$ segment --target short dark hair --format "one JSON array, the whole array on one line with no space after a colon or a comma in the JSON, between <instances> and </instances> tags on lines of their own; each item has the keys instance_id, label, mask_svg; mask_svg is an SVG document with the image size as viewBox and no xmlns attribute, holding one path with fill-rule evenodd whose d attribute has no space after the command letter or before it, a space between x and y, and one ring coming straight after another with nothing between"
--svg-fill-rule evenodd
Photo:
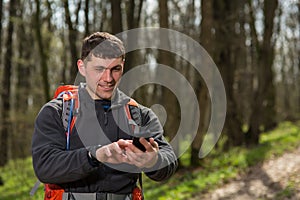
<instances>
[{"instance_id":1,"label":"short dark hair","mask_svg":"<svg viewBox=\"0 0 300 200\"><path fill-rule=\"evenodd\" d=\"M91 55L93 55L100 58L110 58L108 59L122 57L122 60L126 59L125 58L125 50L123 42L120 39L113 35L109 33L105 32L95 32L89 36L85 38L84 38L82 46L81 55L81 59L84 60L89 60Z\"/></svg>"}]
</instances>

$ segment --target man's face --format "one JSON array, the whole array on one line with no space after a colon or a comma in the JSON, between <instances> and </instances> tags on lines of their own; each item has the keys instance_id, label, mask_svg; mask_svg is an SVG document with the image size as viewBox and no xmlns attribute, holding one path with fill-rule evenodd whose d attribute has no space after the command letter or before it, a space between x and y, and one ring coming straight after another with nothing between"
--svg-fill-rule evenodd
<instances>
[{"instance_id":1,"label":"man's face","mask_svg":"<svg viewBox=\"0 0 300 200\"><path fill-rule=\"evenodd\" d=\"M82 60L78 60L77 64L79 70L81 74L85 77L87 85L87 89L89 93L93 99L111 99L114 91L117 87L123 73L124 62L121 57L119 58L115 58L109 59L99 58L92 55L90 60L84 63Z\"/></svg>"}]
</instances>

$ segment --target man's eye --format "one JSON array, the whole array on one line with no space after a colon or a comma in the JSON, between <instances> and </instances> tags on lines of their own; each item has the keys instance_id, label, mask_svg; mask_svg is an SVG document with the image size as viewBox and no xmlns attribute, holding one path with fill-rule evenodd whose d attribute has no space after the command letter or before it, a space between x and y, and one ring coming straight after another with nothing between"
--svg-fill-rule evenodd
<instances>
[{"instance_id":1,"label":"man's eye","mask_svg":"<svg viewBox=\"0 0 300 200\"><path fill-rule=\"evenodd\" d=\"M99 68L94 69L99 72L102 72L106 69L102 67L97 67Z\"/></svg>"},{"instance_id":2,"label":"man's eye","mask_svg":"<svg viewBox=\"0 0 300 200\"><path fill-rule=\"evenodd\" d=\"M117 72L122 70L122 66L121 65L117 65L119 66L114 66L116 67L112 68L112 71Z\"/></svg>"}]
</instances>

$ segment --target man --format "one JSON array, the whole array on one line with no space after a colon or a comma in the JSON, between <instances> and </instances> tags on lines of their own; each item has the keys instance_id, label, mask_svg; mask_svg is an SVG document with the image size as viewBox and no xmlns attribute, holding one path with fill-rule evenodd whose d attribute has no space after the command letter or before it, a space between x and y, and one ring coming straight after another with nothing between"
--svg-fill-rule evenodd
<instances>
[{"instance_id":1,"label":"man","mask_svg":"<svg viewBox=\"0 0 300 200\"><path fill-rule=\"evenodd\" d=\"M34 170L39 180L45 183L55 184L64 189L63 199L132 199L132 193L138 182L139 174L143 171L151 180L160 181L168 179L175 171L177 167L176 157L172 148L163 136L163 130L156 115L149 109L138 104L138 118L133 120L139 120L140 124L129 124L130 120L126 116L126 105L131 99L119 90L118 86L123 72L125 57L125 51L122 41L109 33L101 32L96 32L83 40L81 59L77 61L78 70L85 78L86 83L80 86L78 92L79 109L75 127L69 137L69 147L66 149L66 136L62 121L62 100L58 98L47 103L41 110L36 118L34 132L32 140L32 154ZM145 152L133 144L132 139L139 131L148 133L149 141L142 137L138 141L144 146ZM135 126L134 131L130 128Z\"/></svg>"}]
</instances>

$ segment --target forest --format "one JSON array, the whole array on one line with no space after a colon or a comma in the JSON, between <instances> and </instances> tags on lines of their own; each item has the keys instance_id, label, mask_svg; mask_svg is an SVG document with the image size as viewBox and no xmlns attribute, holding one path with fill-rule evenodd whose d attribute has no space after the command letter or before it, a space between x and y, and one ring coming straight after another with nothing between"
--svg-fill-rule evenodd
<instances>
[{"instance_id":1,"label":"forest","mask_svg":"<svg viewBox=\"0 0 300 200\"><path fill-rule=\"evenodd\" d=\"M222 130L211 148L219 148L225 151L237 147L251 148L258 145L263 132L271 130L284 121L296 122L300 117L300 0L294 0L180 0L65 0L61 1L49 0L0 0L0 80L1 84L0 91L0 166L5 166L10 160L31 157L31 140L35 118L42 106L51 99L57 86L61 84L74 84L77 79L77 71L76 62L80 55L81 42L85 36L97 31L104 31L119 35L134 30L144 30L146 34L127 45L150 40L151 48L138 49L126 52L126 58L124 76L132 70L144 65L149 66L140 78L150 80L151 76L158 77L162 65L179 74L189 83L196 101L189 95L179 99L173 88L178 87L181 92L186 89L178 82L171 86L150 81L131 92L133 97L140 103L154 109L164 122L165 136L170 140L176 137L181 121L185 119L184 112L189 112L190 127L183 130L192 136L185 145L190 152L188 166L200 166L203 160L199 158L201 146L210 127L214 117L225 117L217 125ZM198 63L217 66L211 73L199 73L194 64ZM177 34L173 37L167 34L150 35L151 30L168 30ZM211 87L212 77L219 73L223 84ZM201 47L201 52L185 43L185 36ZM166 71L162 79L171 80ZM221 100L221 105L215 105L217 100ZM167 50L176 48L176 52ZM219 107L225 104L225 110ZM176 149L182 147L174 144ZM224 97L221 88L224 87ZM159 48L163 44L166 48ZM193 109L198 107L199 111Z\"/></svg>"}]
</instances>

